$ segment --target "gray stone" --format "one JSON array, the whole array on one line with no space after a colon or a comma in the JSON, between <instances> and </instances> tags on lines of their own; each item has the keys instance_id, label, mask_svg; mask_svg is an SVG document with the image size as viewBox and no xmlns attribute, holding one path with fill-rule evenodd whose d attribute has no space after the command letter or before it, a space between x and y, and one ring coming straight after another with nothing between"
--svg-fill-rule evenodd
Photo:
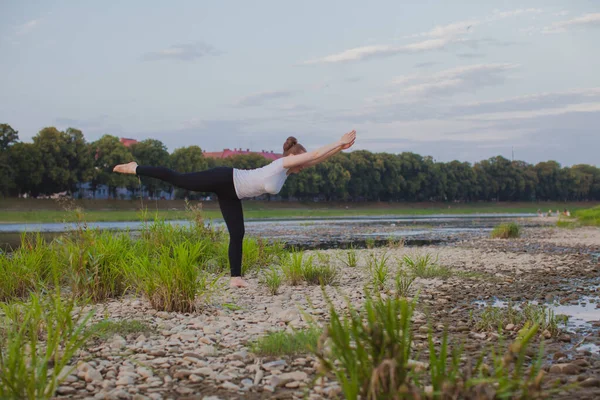
<instances>
[{"instance_id":1,"label":"gray stone","mask_svg":"<svg viewBox=\"0 0 600 400\"><path fill-rule=\"evenodd\" d=\"M214 371L209 367L204 367L196 369L192 372L195 374L207 376L213 375Z\"/></svg>"},{"instance_id":2,"label":"gray stone","mask_svg":"<svg viewBox=\"0 0 600 400\"><path fill-rule=\"evenodd\" d=\"M273 375L270 380L271 381L271 385L275 387L279 387L293 381L305 381L308 377L307 373L300 371L295 371L293 372L285 373L278 375Z\"/></svg>"},{"instance_id":3,"label":"gray stone","mask_svg":"<svg viewBox=\"0 0 600 400\"><path fill-rule=\"evenodd\" d=\"M574 375L579 373L580 369L577 365L569 363L558 363L560 364L555 364L551 366L549 372L552 373Z\"/></svg>"},{"instance_id":4,"label":"gray stone","mask_svg":"<svg viewBox=\"0 0 600 400\"><path fill-rule=\"evenodd\" d=\"M287 364L285 360L278 360L276 361L275 361L263 364L263 368L268 371L275 370L282 370Z\"/></svg>"},{"instance_id":5,"label":"gray stone","mask_svg":"<svg viewBox=\"0 0 600 400\"><path fill-rule=\"evenodd\" d=\"M103 379L102 375L97 370L90 366L89 366L85 372L85 376L84 378L86 382L95 382L93 381L101 382Z\"/></svg>"},{"instance_id":6,"label":"gray stone","mask_svg":"<svg viewBox=\"0 0 600 400\"><path fill-rule=\"evenodd\" d=\"M594 377L589 377L591 378L588 378L579 383L580 386L585 387L600 387L600 381L599 379Z\"/></svg>"},{"instance_id":7,"label":"gray stone","mask_svg":"<svg viewBox=\"0 0 600 400\"><path fill-rule=\"evenodd\" d=\"M240 387L237 385L231 382L227 381L228 382L225 382L220 386L224 389L229 390L236 391L240 390Z\"/></svg>"},{"instance_id":8,"label":"gray stone","mask_svg":"<svg viewBox=\"0 0 600 400\"><path fill-rule=\"evenodd\" d=\"M57 390L57 393L60 395L70 395L76 393L76 390L73 388L69 386L59 386Z\"/></svg>"},{"instance_id":9,"label":"gray stone","mask_svg":"<svg viewBox=\"0 0 600 400\"><path fill-rule=\"evenodd\" d=\"M135 382L134 378L130 376L122 376L116 381L116 385L119 386L129 386L134 384Z\"/></svg>"},{"instance_id":10,"label":"gray stone","mask_svg":"<svg viewBox=\"0 0 600 400\"><path fill-rule=\"evenodd\" d=\"M144 367L141 367L137 369L137 373L143 378L146 379L153 376L154 375L152 371L152 370L149 369Z\"/></svg>"}]
</instances>

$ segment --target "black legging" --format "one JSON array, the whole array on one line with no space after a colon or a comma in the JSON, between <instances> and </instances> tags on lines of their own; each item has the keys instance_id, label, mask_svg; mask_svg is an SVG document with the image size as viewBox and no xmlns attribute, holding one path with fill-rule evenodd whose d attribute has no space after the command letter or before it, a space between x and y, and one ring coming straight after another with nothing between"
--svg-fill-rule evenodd
<instances>
[{"instance_id":1,"label":"black legging","mask_svg":"<svg viewBox=\"0 0 600 400\"><path fill-rule=\"evenodd\" d=\"M233 181L233 167L219 167L192 173L181 173L162 167L138 166L135 173L139 176L146 176L158 179L187 190L201 192L211 192L217 195L220 208L230 236L228 253L231 272L231 277L241 276L242 248L245 231L241 200L237 196Z\"/></svg>"}]
</instances>

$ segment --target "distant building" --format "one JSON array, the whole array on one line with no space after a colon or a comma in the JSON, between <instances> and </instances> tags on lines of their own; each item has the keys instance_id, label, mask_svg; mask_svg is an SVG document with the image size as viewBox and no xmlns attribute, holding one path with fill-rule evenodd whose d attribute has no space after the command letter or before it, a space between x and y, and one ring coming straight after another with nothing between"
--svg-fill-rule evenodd
<instances>
[{"instance_id":1,"label":"distant building","mask_svg":"<svg viewBox=\"0 0 600 400\"><path fill-rule=\"evenodd\" d=\"M243 150L242 148L238 148L230 149L227 148L222 151L216 152L211 152L203 151L204 157L211 158L221 159L226 158L233 156L240 155L246 155L257 154L271 160L276 160L282 157L282 154L274 153L273 151L269 151L261 150L260 152L250 151L249 149Z\"/></svg>"},{"instance_id":2,"label":"distant building","mask_svg":"<svg viewBox=\"0 0 600 400\"><path fill-rule=\"evenodd\" d=\"M134 144L138 143L138 141L134 139L128 138L120 138L120 142L126 147L129 147Z\"/></svg>"}]
</instances>

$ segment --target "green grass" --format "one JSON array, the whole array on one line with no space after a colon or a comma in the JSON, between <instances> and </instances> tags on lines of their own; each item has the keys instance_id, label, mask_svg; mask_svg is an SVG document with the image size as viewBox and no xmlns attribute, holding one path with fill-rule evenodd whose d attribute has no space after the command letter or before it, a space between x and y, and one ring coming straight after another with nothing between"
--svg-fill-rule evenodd
<instances>
[{"instance_id":1,"label":"green grass","mask_svg":"<svg viewBox=\"0 0 600 400\"><path fill-rule=\"evenodd\" d=\"M367 261L369 271L371 284L373 289L378 290L384 290L390 273L390 269L388 263L389 257L386 253L380 256L382 257L377 257L373 255L370 256Z\"/></svg>"},{"instance_id":2,"label":"green grass","mask_svg":"<svg viewBox=\"0 0 600 400\"><path fill-rule=\"evenodd\" d=\"M265 285L272 296L277 295L280 287L282 283L282 274L281 270L273 266L269 268L264 270L261 277L261 283Z\"/></svg>"},{"instance_id":3,"label":"green grass","mask_svg":"<svg viewBox=\"0 0 600 400\"><path fill-rule=\"evenodd\" d=\"M92 337L97 339L104 340L108 339L115 335L119 335L123 337L132 334L151 334L156 330L144 321L136 320L120 320L116 321L112 320L104 320L97 323L89 329L93 332Z\"/></svg>"},{"instance_id":4,"label":"green grass","mask_svg":"<svg viewBox=\"0 0 600 400\"><path fill-rule=\"evenodd\" d=\"M322 203L254 202L244 203L245 219L283 218L309 218L365 216L401 215L462 214L485 213L536 213L539 203L481 203L448 205L444 203L405 203L401 204L373 203L356 204ZM77 222L77 217L72 213L63 211L53 200L17 199L0 200L0 223ZM139 221L142 204L138 201L108 200L110 201L76 201L75 203L83 208L85 220L89 222L132 221ZM144 201L143 207L148 209L149 217L170 220L190 219L190 217L185 205L180 201ZM555 209L569 208L571 212L590 207L589 203L544 203L544 207ZM204 202L203 214L206 219L221 219L221 214L215 202Z\"/></svg>"},{"instance_id":5,"label":"green grass","mask_svg":"<svg viewBox=\"0 0 600 400\"><path fill-rule=\"evenodd\" d=\"M400 263L400 265L407 268L414 276L425 279L431 279L435 278L446 279L453 275L453 271L449 268L438 264L438 259L433 257L430 253L427 253L423 255L414 254L413 256L405 255Z\"/></svg>"},{"instance_id":6,"label":"green grass","mask_svg":"<svg viewBox=\"0 0 600 400\"><path fill-rule=\"evenodd\" d=\"M595 226L600 227L600 206L588 209L584 209L578 210L573 213L573 217L569 218L565 217L561 217L557 223L558 227L570 228L574 228L578 226Z\"/></svg>"},{"instance_id":7,"label":"green grass","mask_svg":"<svg viewBox=\"0 0 600 400\"><path fill-rule=\"evenodd\" d=\"M518 307L509 302L506 307L496 307L489 305L478 315L475 326L477 329L485 331L503 331L508 324L514 324L516 329L529 326L538 325L541 332L547 331L553 336L557 335L561 332L560 325L566 326L567 320L565 316L557 316L552 310L545 306L528 303L524 303Z\"/></svg>"},{"instance_id":8,"label":"green grass","mask_svg":"<svg viewBox=\"0 0 600 400\"><path fill-rule=\"evenodd\" d=\"M329 305L330 319L325 328L325 333L319 340L315 354L320 363L319 374L325 376L333 376L338 382L346 399L434 399L438 400L459 398L472 399L519 399L548 398L542 387L544 374L541 370L543 358L543 349L533 360L529 355L532 342L539 329L538 325L524 327L513 342L506 347L502 341L483 351L481 356L474 362L464 355L462 347L451 347L446 331L438 344L430 330L428 343L429 363L415 362L420 355L414 352L411 317L416 303L393 297L367 296L361 308L357 310L348 299L349 312L341 313L324 292ZM491 367L483 362L491 362Z\"/></svg>"},{"instance_id":9,"label":"green grass","mask_svg":"<svg viewBox=\"0 0 600 400\"><path fill-rule=\"evenodd\" d=\"M290 332L272 332L262 337L255 342L251 344L250 348L252 352L259 356L289 356L307 354L316 349L318 340L321 334L320 330L312 327L311 329L297 330Z\"/></svg>"},{"instance_id":10,"label":"green grass","mask_svg":"<svg viewBox=\"0 0 600 400\"><path fill-rule=\"evenodd\" d=\"M196 302L200 296L205 302L216 289L217 277L211 275L199 268L198 261L204 250L205 243L188 241L175 244L171 246L164 245L158 249L156 255L140 253L133 253L127 261L126 273L129 281L136 285L137 289L146 295L154 309L165 311L192 312L199 306Z\"/></svg>"},{"instance_id":11,"label":"green grass","mask_svg":"<svg viewBox=\"0 0 600 400\"><path fill-rule=\"evenodd\" d=\"M2 304L3 315L0 321L0 399L49 399L54 397L55 391L66 375L61 373L69 364L71 360L89 339L92 333L84 327L93 315L91 313L83 315L75 311L79 305L72 299L62 299L60 292L52 293L43 297L33 294L27 302L20 303Z\"/></svg>"},{"instance_id":12,"label":"green grass","mask_svg":"<svg viewBox=\"0 0 600 400\"><path fill-rule=\"evenodd\" d=\"M491 233L491 238L507 239L512 238L520 238L521 229L519 225L515 223L504 223L494 227Z\"/></svg>"},{"instance_id":13,"label":"green grass","mask_svg":"<svg viewBox=\"0 0 600 400\"><path fill-rule=\"evenodd\" d=\"M358 265L359 257L357 250L352 246L350 246L347 250L343 251L342 255L339 256L340 261L346 266L350 268L354 268Z\"/></svg>"}]
</instances>

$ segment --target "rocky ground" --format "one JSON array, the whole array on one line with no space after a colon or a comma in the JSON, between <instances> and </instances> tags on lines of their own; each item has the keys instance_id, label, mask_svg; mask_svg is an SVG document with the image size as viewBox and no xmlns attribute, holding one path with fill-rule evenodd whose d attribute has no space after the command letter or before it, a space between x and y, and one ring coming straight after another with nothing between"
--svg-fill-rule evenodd
<instances>
[{"instance_id":1,"label":"rocky ground","mask_svg":"<svg viewBox=\"0 0 600 400\"><path fill-rule=\"evenodd\" d=\"M136 399L193 399L334 398L340 394L340 385L329 379L317 379L313 356L259 358L250 352L249 343L267 332L306 326L304 311L319 321L327 320L327 307L320 288L313 286L282 287L278 295L272 297L256 276L251 276L249 289L224 289L209 305L192 314L157 312L143 299L132 297L96 306L98 319L106 316L114 320L141 320L156 328L154 332L97 340L82 353L77 368L58 389L59 398ZM345 308L345 296L358 306L364 298L363 288L368 279L366 260L369 254L387 252L393 260L407 254L428 252L439 257L439 263L456 271L479 272L477 276L442 279L416 279L412 292L420 291L414 326L417 347L425 345L428 321L433 321L438 333L448 325L452 339L461 340L468 355L476 356L483 346L497 340L497 334L475 330L472 315L478 308L474 301L513 300L555 301L563 305L578 304L585 298L588 321L569 328L555 338L545 340L547 379L563 383L578 382L579 386L551 397L591 399L600 397L600 355L595 345L600 345L600 309L596 310L600 269L597 254L600 250L600 229L527 228L520 240L493 240L482 238L470 238L447 245L416 247L361 249L359 266L355 268L342 267L337 257L343 250L327 250L332 262L343 268L339 286L326 288L336 307Z\"/></svg>"}]
</instances>

